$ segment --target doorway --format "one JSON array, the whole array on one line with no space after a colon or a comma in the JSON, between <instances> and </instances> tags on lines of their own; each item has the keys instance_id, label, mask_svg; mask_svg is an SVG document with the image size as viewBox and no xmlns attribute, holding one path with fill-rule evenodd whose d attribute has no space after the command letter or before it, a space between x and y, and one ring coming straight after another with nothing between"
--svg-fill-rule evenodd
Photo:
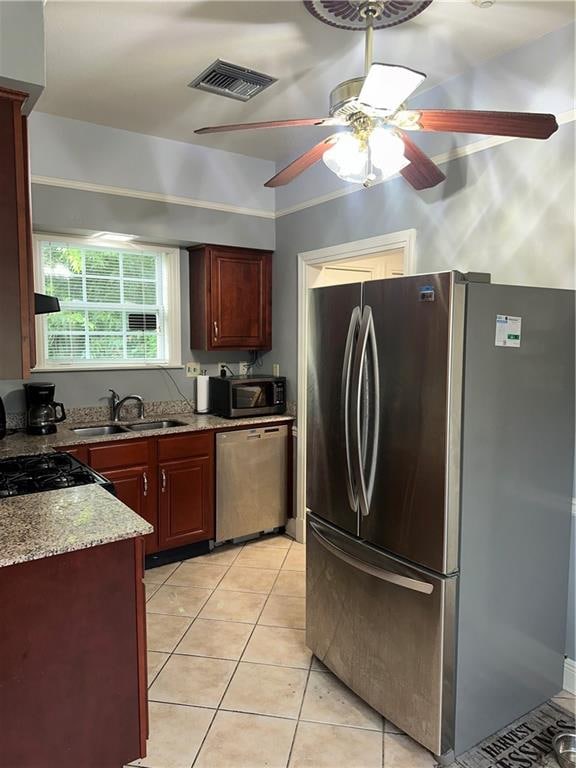
<instances>
[{"instance_id":1,"label":"doorway","mask_svg":"<svg viewBox=\"0 0 576 768\"><path fill-rule=\"evenodd\" d=\"M296 466L296 517L288 520L287 531L302 543L305 535L306 491L306 426L307 388L308 320L308 293L310 288L394 277L414 273L415 261L415 244L416 230L412 229L298 254L298 370Z\"/></svg>"}]
</instances>

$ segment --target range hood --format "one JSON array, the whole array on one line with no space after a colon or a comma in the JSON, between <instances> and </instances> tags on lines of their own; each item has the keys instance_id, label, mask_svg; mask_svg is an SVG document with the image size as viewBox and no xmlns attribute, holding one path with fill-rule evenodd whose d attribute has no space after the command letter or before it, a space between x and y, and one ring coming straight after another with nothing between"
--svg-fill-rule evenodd
<instances>
[{"instance_id":1,"label":"range hood","mask_svg":"<svg viewBox=\"0 0 576 768\"><path fill-rule=\"evenodd\" d=\"M34 299L35 315L58 312L61 310L58 298L50 295L38 293L34 293Z\"/></svg>"}]
</instances>

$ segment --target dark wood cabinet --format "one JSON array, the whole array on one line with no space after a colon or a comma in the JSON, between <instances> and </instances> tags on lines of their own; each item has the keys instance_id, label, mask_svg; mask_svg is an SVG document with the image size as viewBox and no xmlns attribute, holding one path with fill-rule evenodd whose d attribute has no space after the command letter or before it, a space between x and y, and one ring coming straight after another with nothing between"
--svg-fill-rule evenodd
<instances>
[{"instance_id":1,"label":"dark wood cabinet","mask_svg":"<svg viewBox=\"0 0 576 768\"><path fill-rule=\"evenodd\" d=\"M146 555L158 552L158 506L156 501L157 491L157 479L155 455L155 441L151 439L140 439L110 443L87 445L85 459L80 455L76 454L80 460L84 460L93 468L114 484L117 497L130 508L153 525L155 531L145 537Z\"/></svg>"},{"instance_id":2,"label":"dark wood cabinet","mask_svg":"<svg viewBox=\"0 0 576 768\"><path fill-rule=\"evenodd\" d=\"M260 250L210 245L189 248L190 262L191 348L205 350L230 349L262 350L270 349L272 344L272 252Z\"/></svg>"},{"instance_id":3,"label":"dark wood cabinet","mask_svg":"<svg viewBox=\"0 0 576 768\"><path fill-rule=\"evenodd\" d=\"M159 549L168 549L210 539L214 537L214 519L212 463L210 456L204 456L170 462L160 462L159 467L160 488L159 499Z\"/></svg>"},{"instance_id":4,"label":"dark wood cabinet","mask_svg":"<svg viewBox=\"0 0 576 768\"><path fill-rule=\"evenodd\" d=\"M154 527L154 532L145 537L146 554L151 554L158 551L158 507L156 503L156 472L148 466L132 466L124 469L108 470L103 471L105 475L114 485L117 498Z\"/></svg>"},{"instance_id":5,"label":"dark wood cabinet","mask_svg":"<svg viewBox=\"0 0 576 768\"><path fill-rule=\"evenodd\" d=\"M111 481L120 500L154 527L154 532L145 536L146 554L208 540L214 537L214 432L204 431L145 439L122 440L61 448L87 464Z\"/></svg>"},{"instance_id":6,"label":"dark wood cabinet","mask_svg":"<svg viewBox=\"0 0 576 768\"><path fill-rule=\"evenodd\" d=\"M145 603L143 581L143 548L141 538L124 540L0 568L0 598L3 608L3 629L0 633L0 723L0 763L7 768L102 766L122 766L145 755L148 730L147 707Z\"/></svg>"},{"instance_id":7,"label":"dark wood cabinet","mask_svg":"<svg viewBox=\"0 0 576 768\"><path fill-rule=\"evenodd\" d=\"M29 377L31 367L35 364L34 313L34 290L30 202L30 183L28 165L27 122L20 112L28 94L0 88L0 230L2 234L2 282L0 286L0 379L20 379Z\"/></svg>"}]
</instances>

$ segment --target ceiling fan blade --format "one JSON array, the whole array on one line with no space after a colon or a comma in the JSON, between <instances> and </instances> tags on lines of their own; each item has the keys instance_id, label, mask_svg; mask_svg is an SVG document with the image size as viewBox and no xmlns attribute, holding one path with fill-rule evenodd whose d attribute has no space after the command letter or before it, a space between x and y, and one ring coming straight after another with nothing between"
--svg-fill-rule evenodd
<instances>
[{"instance_id":1,"label":"ceiling fan blade","mask_svg":"<svg viewBox=\"0 0 576 768\"><path fill-rule=\"evenodd\" d=\"M265 183L265 187L275 187L285 185L291 182L296 177L320 160L326 151L332 147L337 141L338 134L334 134L321 141L295 160Z\"/></svg>"},{"instance_id":2,"label":"ceiling fan blade","mask_svg":"<svg viewBox=\"0 0 576 768\"><path fill-rule=\"evenodd\" d=\"M445 180L445 175L435 163L406 135L400 131L399 134L405 146L405 157L411 163L399 172L409 184L415 189L420 190L433 187Z\"/></svg>"},{"instance_id":3,"label":"ceiling fan blade","mask_svg":"<svg viewBox=\"0 0 576 768\"><path fill-rule=\"evenodd\" d=\"M495 111L437 110L410 110L398 114L403 128L440 132L445 131L507 136L538 139L547 139L559 128L555 116L551 114ZM405 123L404 118L410 121ZM408 123L413 122L413 126Z\"/></svg>"},{"instance_id":4,"label":"ceiling fan blade","mask_svg":"<svg viewBox=\"0 0 576 768\"><path fill-rule=\"evenodd\" d=\"M267 128L296 127L309 126L323 126L346 125L344 120L337 118L325 117L327 118L309 118L272 121L212 126L201 128L194 131L194 133L199 134L217 133Z\"/></svg>"},{"instance_id":5,"label":"ceiling fan blade","mask_svg":"<svg viewBox=\"0 0 576 768\"><path fill-rule=\"evenodd\" d=\"M374 109L382 110L390 113L395 112L398 108L426 78L426 74L402 66L373 63L365 79L358 97L358 101Z\"/></svg>"}]
</instances>

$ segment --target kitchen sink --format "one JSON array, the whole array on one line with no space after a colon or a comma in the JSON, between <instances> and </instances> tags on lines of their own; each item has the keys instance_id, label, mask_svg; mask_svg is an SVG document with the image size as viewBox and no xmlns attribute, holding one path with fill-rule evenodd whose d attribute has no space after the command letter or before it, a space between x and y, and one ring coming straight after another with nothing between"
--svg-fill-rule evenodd
<instances>
[{"instance_id":1,"label":"kitchen sink","mask_svg":"<svg viewBox=\"0 0 576 768\"><path fill-rule=\"evenodd\" d=\"M162 420L158 421L142 422L128 425L127 428L132 431L141 431L157 429L163 429L172 427L187 426L186 423L176 420Z\"/></svg>"},{"instance_id":2,"label":"kitchen sink","mask_svg":"<svg viewBox=\"0 0 576 768\"><path fill-rule=\"evenodd\" d=\"M89 437L102 436L127 432L126 428L119 425L104 425L102 426L89 426L85 427L71 428L71 431L77 434Z\"/></svg>"}]
</instances>

